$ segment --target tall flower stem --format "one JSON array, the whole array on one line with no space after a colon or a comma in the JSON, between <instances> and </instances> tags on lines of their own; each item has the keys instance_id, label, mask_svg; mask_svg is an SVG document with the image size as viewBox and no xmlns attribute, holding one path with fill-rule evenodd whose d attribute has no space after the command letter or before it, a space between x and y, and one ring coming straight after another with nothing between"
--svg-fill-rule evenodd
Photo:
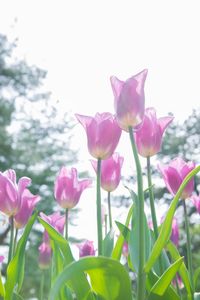
<instances>
[{"instance_id":1,"label":"tall flower stem","mask_svg":"<svg viewBox=\"0 0 200 300\"><path fill-rule=\"evenodd\" d=\"M112 220L111 207L110 196L110 192L108 192L108 210L109 218L109 222L110 230L112 227Z\"/></svg>"},{"instance_id":2,"label":"tall flower stem","mask_svg":"<svg viewBox=\"0 0 200 300\"><path fill-rule=\"evenodd\" d=\"M10 243L9 247L8 262L8 266L10 261L11 261L13 254L14 238L14 218L12 215L10 218Z\"/></svg>"},{"instance_id":3,"label":"tall flower stem","mask_svg":"<svg viewBox=\"0 0 200 300\"><path fill-rule=\"evenodd\" d=\"M96 194L97 212L97 227L98 245L98 255L102 255L102 226L101 209L101 160L102 159L98 158L97 167L97 184L96 189L97 187Z\"/></svg>"},{"instance_id":4,"label":"tall flower stem","mask_svg":"<svg viewBox=\"0 0 200 300\"><path fill-rule=\"evenodd\" d=\"M189 228L189 224L187 214L187 210L185 200L183 200L184 214L185 221L185 225L187 241L186 248L187 246L187 262L189 273L189 275L191 283L192 291L194 291L194 287L193 274L192 262L191 245L191 241Z\"/></svg>"},{"instance_id":5,"label":"tall flower stem","mask_svg":"<svg viewBox=\"0 0 200 300\"><path fill-rule=\"evenodd\" d=\"M45 273L45 272L43 269L42 271L40 285L40 298L38 299L43 300L44 285Z\"/></svg>"},{"instance_id":6,"label":"tall flower stem","mask_svg":"<svg viewBox=\"0 0 200 300\"><path fill-rule=\"evenodd\" d=\"M68 218L69 212L68 208L66 208L65 213L65 237L66 241L68 238Z\"/></svg>"},{"instance_id":7,"label":"tall flower stem","mask_svg":"<svg viewBox=\"0 0 200 300\"><path fill-rule=\"evenodd\" d=\"M151 214L153 225L154 232L155 236L156 241L157 239L159 234L158 229L156 214L154 202L155 201L154 196L152 184L151 173L151 165L150 158L148 155L147 160L147 174L148 184L149 194L150 204ZM159 259L159 266L161 274L163 273L163 269L161 257Z\"/></svg>"},{"instance_id":8,"label":"tall flower stem","mask_svg":"<svg viewBox=\"0 0 200 300\"><path fill-rule=\"evenodd\" d=\"M13 254L15 254L15 253L17 242L18 233L18 229L17 228L15 232L14 243L13 250Z\"/></svg>"},{"instance_id":9,"label":"tall flower stem","mask_svg":"<svg viewBox=\"0 0 200 300\"><path fill-rule=\"evenodd\" d=\"M135 141L133 133L132 127L129 127L129 135L135 162L136 166L137 176L137 180L139 211L139 230L138 234L139 238L139 265L138 269L137 288L137 300L144 300L145 298L145 276L146 278L143 268L144 270L145 256L145 247L144 216L144 197L143 186L142 171Z\"/></svg>"}]
</instances>

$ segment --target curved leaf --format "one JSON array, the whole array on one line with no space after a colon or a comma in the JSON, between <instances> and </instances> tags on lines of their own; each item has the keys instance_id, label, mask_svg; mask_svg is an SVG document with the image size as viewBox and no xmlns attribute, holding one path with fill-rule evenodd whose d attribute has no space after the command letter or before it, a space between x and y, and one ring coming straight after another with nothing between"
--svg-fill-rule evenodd
<instances>
[{"instance_id":1,"label":"curved leaf","mask_svg":"<svg viewBox=\"0 0 200 300\"><path fill-rule=\"evenodd\" d=\"M145 265L144 270L147 274L148 273L161 253L162 250L165 246L169 239L171 234L172 222L176 207L183 191L185 187L192 177L196 175L200 170L200 166L198 166L187 175L182 183L173 200L174 201L172 201L165 219L161 227L161 229L158 238L155 243L152 250L149 258Z\"/></svg>"},{"instance_id":2,"label":"curved leaf","mask_svg":"<svg viewBox=\"0 0 200 300\"><path fill-rule=\"evenodd\" d=\"M63 256L63 266L65 266L69 264L74 261L74 259L70 248L67 240L50 225L42 219L38 217L39 222L42 224L47 231L49 235L51 240L59 247ZM80 299L80 300L84 299L85 295L88 295L88 300L94 300L94 298L92 294L91 293L91 289L89 284L86 278L85 274L80 272L80 273L75 276L71 277L70 279L69 285L74 291L78 300ZM56 248L54 248L55 252Z\"/></svg>"},{"instance_id":3,"label":"curved leaf","mask_svg":"<svg viewBox=\"0 0 200 300\"><path fill-rule=\"evenodd\" d=\"M179 273L182 279L184 285L187 291L187 295L189 300L192 299L192 294L191 285L187 268L186 267L184 261L180 267L179 272ZM169 240L166 247L169 252L171 256L174 261L180 258L181 257L175 245Z\"/></svg>"},{"instance_id":4,"label":"curved leaf","mask_svg":"<svg viewBox=\"0 0 200 300\"><path fill-rule=\"evenodd\" d=\"M181 265L183 261L183 257L181 257L166 270L155 284L152 288L150 292L150 294L156 294L162 296L165 292L166 290L169 286L171 282L175 276Z\"/></svg>"},{"instance_id":5,"label":"curved leaf","mask_svg":"<svg viewBox=\"0 0 200 300\"><path fill-rule=\"evenodd\" d=\"M24 232L17 245L16 252L9 264L7 270L7 280L5 284L5 300L9 300L12 299L13 291L14 293L14 288L17 287L17 291L19 292L21 288L23 281L24 275L25 255L25 248L30 232L35 221L37 216L37 212L36 211L30 219L25 228Z\"/></svg>"},{"instance_id":6,"label":"curved leaf","mask_svg":"<svg viewBox=\"0 0 200 300\"><path fill-rule=\"evenodd\" d=\"M122 234L121 232L117 240L114 248L112 254L112 258L115 259L120 260L122 252L124 242L124 238ZM133 210L133 205L132 205L129 210L128 213L125 224L126 227L128 227L132 216Z\"/></svg>"},{"instance_id":7,"label":"curved leaf","mask_svg":"<svg viewBox=\"0 0 200 300\"><path fill-rule=\"evenodd\" d=\"M105 300L122 300L120 299L132 300L131 285L130 279L128 274L124 267L117 261L109 258L103 257L85 257L76 262L74 262L67 266L59 276L57 279L50 292L50 300L54 300L58 294L63 285L69 280L81 272L86 272L90 277L91 285L97 296Z\"/></svg>"}]
</instances>

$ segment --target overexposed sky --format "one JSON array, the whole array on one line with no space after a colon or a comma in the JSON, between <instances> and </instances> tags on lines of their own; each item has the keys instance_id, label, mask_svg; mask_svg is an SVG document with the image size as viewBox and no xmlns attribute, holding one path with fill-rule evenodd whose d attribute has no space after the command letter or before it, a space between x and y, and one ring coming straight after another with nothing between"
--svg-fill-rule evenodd
<instances>
[{"instance_id":1,"label":"overexposed sky","mask_svg":"<svg viewBox=\"0 0 200 300\"><path fill-rule=\"evenodd\" d=\"M110 75L116 75L119 79L124 80L145 68L149 70L145 88L146 96L146 107L155 106L160 117L172 112L177 120L182 120L190 114L193 108L200 106L200 46L199 39L200 33L199 0L151 0L141 0L137 1L131 0L44 0L0 0L0 32L8 35L10 39L18 37L18 46L17 53L31 64L35 64L47 70L48 74L45 84L46 88L52 92L52 97L58 101L58 105L61 109L75 113L93 115L97 112L109 111L113 113L113 97L109 79ZM86 155L86 141L81 127L77 127L76 131L81 133L79 143L83 145L82 160ZM88 221L88 215L85 211L82 225L89 225L84 230L90 235L91 225ZM88 196L89 199L84 209L94 211L92 207L95 203L93 196ZM91 220L95 220L97 214L90 213Z\"/></svg>"}]
</instances>

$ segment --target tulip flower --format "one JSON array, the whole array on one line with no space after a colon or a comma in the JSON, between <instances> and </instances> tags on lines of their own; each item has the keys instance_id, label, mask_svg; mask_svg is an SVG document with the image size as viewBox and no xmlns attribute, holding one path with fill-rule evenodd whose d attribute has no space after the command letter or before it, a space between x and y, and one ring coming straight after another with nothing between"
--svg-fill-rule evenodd
<instances>
[{"instance_id":1,"label":"tulip flower","mask_svg":"<svg viewBox=\"0 0 200 300\"><path fill-rule=\"evenodd\" d=\"M4 256L0 256L0 264L3 262L4 258Z\"/></svg>"},{"instance_id":2,"label":"tulip flower","mask_svg":"<svg viewBox=\"0 0 200 300\"><path fill-rule=\"evenodd\" d=\"M166 185L170 193L174 194L175 195L184 179L195 167L195 166L194 162L190 162L186 163L183 159L179 158L175 158L170 162L168 166L163 166L159 165L158 168L159 168L161 172ZM188 183L184 189L181 196L182 199L185 199L191 196L192 193L194 188L194 178L192 178Z\"/></svg>"},{"instance_id":3,"label":"tulip flower","mask_svg":"<svg viewBox=\"0 0 200 300\"><path fill-rule=\"evenodd\" d=\"M123 157L119 156L119 154L118 153L114 153L111 157L107 159L102 161L101 168L101 186L105 191L110 192L114 191L118 186L120 181L121 175L121 169L124 159ZM97 162L92 160L91 162L94 169L97 173Z\"/></svg>"},{"instance_id":4,"label":"tulip flower","mask_svg":"<svg viewBox=\"0 0 200 300\"><path fill-rule=\"evenodd\" d=\"M161 148L162 138L164 132L168 125L172 122L173 118L174 117L167 116L169 117L164 117L157 119L156 114L156 112L154 108L146 108L143 123L139 130L135 132L135 138L139 154L144 157L149 157L154 155L159 152Z\"/></svg>"},{"instance_id":5,"label":"tulip flower","mask_svg":"<svg viewBox=\"0 0 200 300\"><path fill-rule=\"evenodd\" d=\"M86 241L79 245L78 244L79 252L79 257L92 256L96 255L95 254L94 245L93 246L93 241L86 240Z\"/></svg>"},{"instance_id":6,"label":"tulip flower","mask_svg":"<svg viewBox=\"0 0 200 300\"><path fill-rule=\"evenodd\" d=\"M31 179L27 177L23 177L19 179L18 184L16 182L16 174L14 170L10 169L4 172L0 172L0 211L4 212L8 217L14 216L18 213L21 207L22 197L22 195L27 186L31 183Z\"/></svg>"},{"instance_id":7,"label":"tulip flower","mask_svg":"<svg viewBox=\"0 0 200 300\"><path fill-rule=\"evenodd\" d=\"M195 206L198 213L200 214L200 196L196 195L192 195L194 196L191 196L191 198L193 202L193 203Z\"/></svg>"},{"instance_id":8,"label":"tulip flower","mask_svg":"<svg viewBox=\"0 0 200 300\"><path fill-rule=\"evenodd\" d=\"M125 81L120 81L117 77L113 76L111 78L111 85L113 90L114 98L115 109L117 118L119 125L123 130L128 131L129 127L132 127L136 129L142 124L144 115L144 105L145 103L144 86L147 74L147 70L146 69Z\"/></svg>"},{"instance_id":9,"label":"tulip flower","mask_svg":"<svg viewBox=\"0 0 200 300\"><path fill-rule=\"evenodd\" d=\"M176 218L173 218L172 227L172 231L171 236L170 238L173 243L177 246L178 246L179 242L179 232L178 223Z\"/></svg>"},{"instance_id":10,"label":"tulip flower","mask_svg":"<svg viewBox=\"0 0 200 300\"><path fill-rule=\"evenodd\" d=\"M64 167L63 167L60 172L56 179L55 183L54 194L56 200L62 208L66 209L70 209L77 205L79 201L81 195L84 190L85 189L91 185L91 180L87 179L79 181L78 180L77 175L77 171L74 167L70 170L68 170Z\"/></svg>"},{"instance_id":11,"label":"tulip flower","mask_svg":"<svg viewBox=\"0 0 200 300\"><path fill-rule=\"evenodd\" d=\"M61 234L63 234L65 223L65 216L60 214L59 212L56 212L52 214L47 216L47 215L43 214L45 213L40 213L40 217L45 221L51 225L53 227ZM50 242L49 241L49 236L46 230L45 230L43 238L43 240L46 243Z\"/></svg>"},{"instance_id":12,"label":"tulip flower","mask_svg":"<svg viewBox=\"0 0 200 300\"><path fill-rule=\"evenodd\" d=\"M33 210L35 207L35 206L40 199L40 196L36 195L34 195L27 189L25 189L22 195L21 200L22 200L21 207L19 211L15 216L14 219L14 223L16 228L19 229L23 228L27 223L32 214Z\"/></svg>"},{"instance_id":13,"label":"tulip flower","mask_svg":"<svg viewBox=\"0 0 200 300\"><path fill-rule=\"evenodd\" d=\"M87 136L88 148L89 151L92 156L97 159L106 159L110 157L114 152L118 144L121 134L121 130L119 127L115 117L109 113L98 113L93 117L76 114L76 117L82 125L86 131Z\"/></svg>"},{"instance_id":14,"label":"tulip flower","mask_svg":"<svg viewBox=\"0 0 200 300\"><path fill-rule=\"evenodd\" d=\"M51 261L51 256L52 252L50 244L44 242L39 246L38 250L39 248L39 267L44 270L44 269L48 269L50 267Z\"/></svg>"}]
</instances>

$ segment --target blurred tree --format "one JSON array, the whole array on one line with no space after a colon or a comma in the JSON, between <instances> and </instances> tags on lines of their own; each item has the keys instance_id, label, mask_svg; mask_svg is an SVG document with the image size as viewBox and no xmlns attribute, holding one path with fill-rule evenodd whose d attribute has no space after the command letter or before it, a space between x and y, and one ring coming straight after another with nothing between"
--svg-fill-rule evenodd
<instances>
[{"instance_id":1,"label":"blurred tree","mask_svg":"<svg viewBox=\"0 0 200 300\"><path fill-rule=\"evenodd\" d=\"M12 167L16 170L17 178L24 176L29 176L32 180L32 184L30 188L33 193L41 195L41 200L38 204L38 209L43 211L47 214L52 213L55 203L53 195L53 188L55 177L61 165L67 165L77 162L76 152L70 149L71 131L73 124L72 120L68 114L61 114L52 103L49 93L42 91L42 85L47 73L36 66L29 66L24 60L20 60L14 57L14 51L16 46L16 42L10 43L5 35L0 34L0 172ZM27 254L27 260L26 279L24 282L22 294L26 300L36 296L39 289L38 285L40 280L38 276L37 264L38 246L42 239L40 231L37 226L33 228L32 235L29 240L29 248L31 252ZM6 240L9 229L8 225L0 229L0 244L6 244Z\"/></svg>"}]
</instances>

